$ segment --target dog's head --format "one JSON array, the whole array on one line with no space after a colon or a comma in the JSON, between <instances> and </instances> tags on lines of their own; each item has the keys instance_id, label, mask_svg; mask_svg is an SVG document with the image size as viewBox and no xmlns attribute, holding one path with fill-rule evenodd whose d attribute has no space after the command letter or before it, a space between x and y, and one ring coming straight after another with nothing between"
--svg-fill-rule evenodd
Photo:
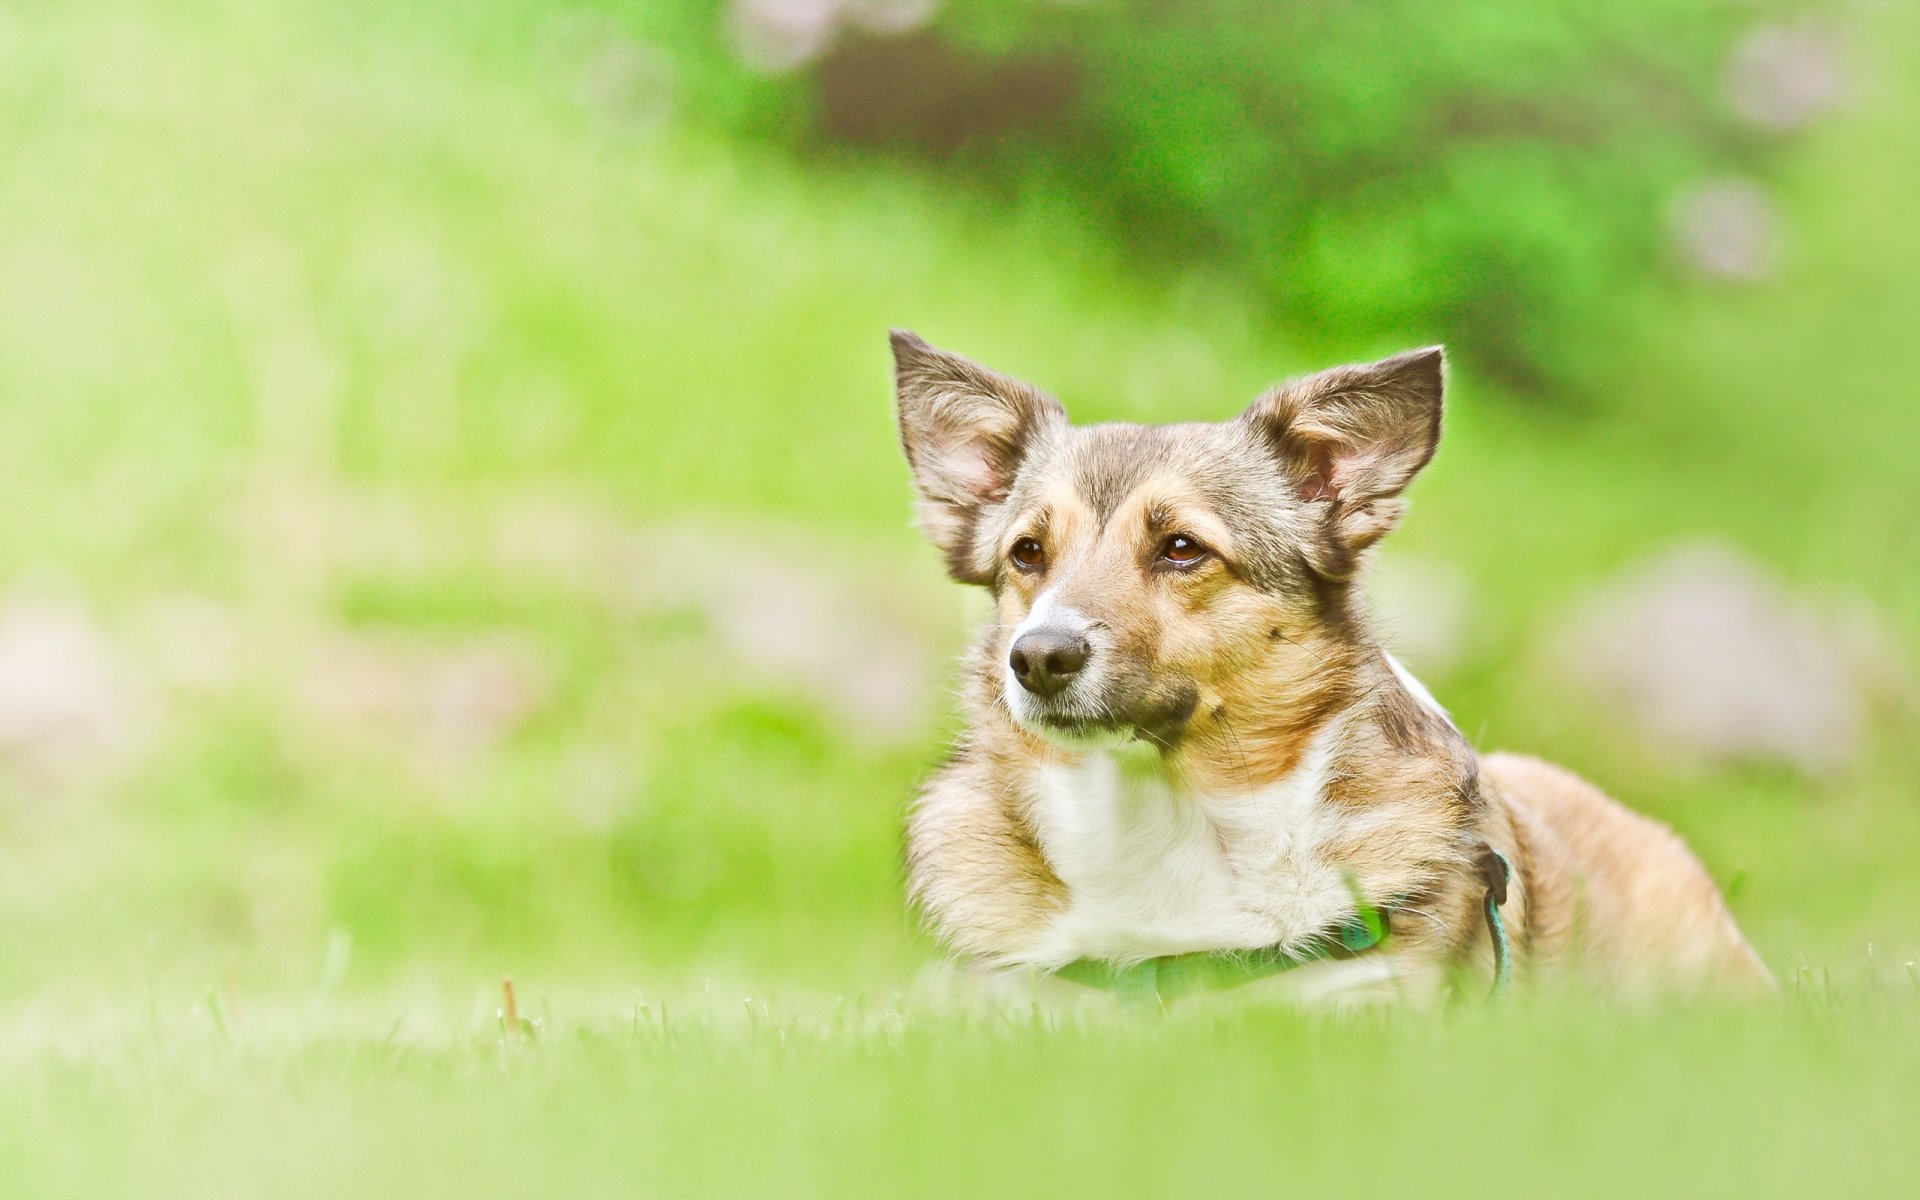
<instances>
[{"instance_id":1,"label":"dog's head","mask_svg":"<svg viewBox=\"0 0 1920 1200\"><path fill-rule=\"evenodd\" d=\"M919 489L919 520L956 579L992 589L1000 622L989 648L1000 664L1000 695L1018 725L1062 741L1115 734L1172 742L1196 723L1288 680L1306 680L1347 617L1343 596L1363 552L1394 526L1403 508L1402 491L1435 450L1440 430L1443 355L1437 346L1291 381L1266 393L1236 419L1216 424L1071 426L1060 403L1034 389L898 331L893 336L901 437Z\"/></svg>"}]
</instances>

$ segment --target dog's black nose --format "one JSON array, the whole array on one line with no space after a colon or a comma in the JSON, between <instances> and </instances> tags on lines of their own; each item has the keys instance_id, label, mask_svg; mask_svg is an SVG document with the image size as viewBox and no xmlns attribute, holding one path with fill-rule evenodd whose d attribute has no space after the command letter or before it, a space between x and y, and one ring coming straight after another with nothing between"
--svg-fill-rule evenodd
<instances>
[{"instance_id":1,"label":"dog's black nose","mask_svg":"<svg viewBox=\"0 0 1920 1200\"><path fill-rule=\"evenodd\" d=\"M1023 635L1014 642L1009 655L1009 664L1016 678L1025 690L1040 696L1051 696L1064 689L1087 662L1090 651L1088 640L1077 634L1058 630L1038 629Z\"/></svg>"}]
</instances>

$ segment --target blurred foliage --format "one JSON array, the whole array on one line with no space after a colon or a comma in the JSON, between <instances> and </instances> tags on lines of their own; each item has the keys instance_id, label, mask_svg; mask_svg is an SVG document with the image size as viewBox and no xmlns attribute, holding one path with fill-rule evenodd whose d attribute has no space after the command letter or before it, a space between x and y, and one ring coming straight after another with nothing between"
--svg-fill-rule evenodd
<instances>
[{"instance_id":1,"label":"blurred foliage","mask_svg":"<svg viewBox=\"0 0 1920 1200\"><path fill-rule=\"evenodd\" d=\"M0 8L0 326L0 636L48 607L91 649L13 693L91 713L70 778L39 775L35 727L0 746L0 990L28 996L58 981L218 979L232 960L244 987L303 985L344 955L351 984L506 967L621 980L705 972L823 984L906 979L930 957L901 906L898 813L954 723L944 667L976 611L907 526L909 487L890 417L884 328L898 324L1057 391L1082 421L1226 418L1277 376L1327 365L1329 335L1297 331L1225 261L1153 258L1103 236L1066 176L1001 204L905 163L852 155L802 157L732 132L786 108L802 80L673 72L661 46L724 45L715 7L531 0L287 3L76 0ZM1681 829L1723 879L1744 871L1741 917L1773 963L1914 944L1919 834L1910 717L1888 714L1857 772L1829 778L1673 766L1584 709L1533 658L1541 634L1598 580L1670 540L1728 540L1797 585L1859 594L1910 642L1920 633L1920 510L1907 449L1917 432L1910 327L1920 299L1906 212L1917 185L1912 28L1878 9L1861 41L1860 103L1783 151L1777 196L1791 232L1774 278L1747 288L1622 293L1605 364L1559 363L1607 403L1582 419L1520 406L1471 363L1454 373L1447 438L1387 552L1435 559L1469 581L1471 638L1433 684L1475 741L1561 759ZM848 702L843 628L899 629L911 694Z\"/></svg>"},{"instance_id":2,"label":"blurred foliage","mask_svg":"<svg viewBox=\"0 0 1920 1200\"><path fill-rule=\"evenodd\" d=\"M1271 3L1266 0L1127 0L1069 5L1052 0L949 0L924 30L844 33L813 60L783 73L756 72L705 0L654 1L644 19L686 67L696 111L718 126L771 138L812 154L878 153L922 163L940 179L993 193L1050 195L1124 243L1137 270L1165 282L1197 262L1223 265L1262 298L1276 325L1348 356L1378 347L1446 341L1523 392L1573 394L1621 333L1623 312L1663 285L1663 220L1678 189L1691 181L1761 164L1770 147L1730 112L1721 92L1730 46L1755 17L1751 6L1679 0L1597 5L1589 0L1395 0Z\"/></svg>"}]
</instances>

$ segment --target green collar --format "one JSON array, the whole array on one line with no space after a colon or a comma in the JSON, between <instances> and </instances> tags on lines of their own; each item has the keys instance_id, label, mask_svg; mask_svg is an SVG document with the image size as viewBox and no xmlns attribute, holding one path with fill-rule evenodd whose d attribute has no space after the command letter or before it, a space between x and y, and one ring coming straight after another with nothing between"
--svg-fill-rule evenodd
<instances>
[{"instance_id":1,"label":"green collar","mask_svg":"<svg viewBox=\"0 0 1920 1200\"><path fill-rule=\"evenodd\" d=\"M1286 951L1273 947L1244 951L1199 952L1162 956L1123 966L1103 959L1079 959L1054 972L1061 979L1114 991L1122 1002L1135 1003L1152 1000L1164 1003L1197 991L1222 991L1323 959L1351 957L1381 944L1390 933L1387 910L1363 904L1352 918L1300 950Z\"/></svg>"},{"instance_id":2,"label":"green collar","mask_svg":"<svg viewBox=\"0 0 1920 1200\"><path fill-rule=\"evenodd\" d=\"M1114 992L1123 1003L1168 1002L1193 992L1226 990L1324 959L1351 958L1384 943L1390 934L1389 918L1394 906L1379 908L1356 898L1356 914L1300 950L1286 951L1273 947L1242 951L1199 952L1162 956L1126 965L1099 959L1078 959L1056 970L1056 977ZM1504 855L1488 846L1477 864L1488 884L1482 906L1494 950L1495 977L1491 996L1501 993L1511 975L1509 940L1500 909L1505 902L1512 868Z\"/></svg>"}]
</instances>

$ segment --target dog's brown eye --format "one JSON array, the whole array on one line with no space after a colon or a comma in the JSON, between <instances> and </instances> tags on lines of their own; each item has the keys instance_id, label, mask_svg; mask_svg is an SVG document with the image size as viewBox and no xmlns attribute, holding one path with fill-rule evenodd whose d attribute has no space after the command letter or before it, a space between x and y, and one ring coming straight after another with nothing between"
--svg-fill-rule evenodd
<instances>
[{"instance_id":1,"label":"dog's brown eye","mask_svg":"<svg viewBox=\"0 0 1920 1200\"><path fill-rule=\"evenodd\" d=\"M1041 569L1045 562L1045 550L1037 540L1030 538L1025 538L1016 542L1010 551L1010 557L1015 566L1021 570L1030 571Z\"/></svg>"},{"instance_id":2,"label":"dog's brown eye","mask_svg":"<svg viewBox=\"0 0 1920 1200\"><path fill-rule=\"evenodd\" d=\"M1183 535L1177 535L1168 539L1163 546L1161 552L1162 560L1176 566L1190 566L1202 560L1207 554L1206 548L1196 541Z\"/></svg>"}]
</instances>

